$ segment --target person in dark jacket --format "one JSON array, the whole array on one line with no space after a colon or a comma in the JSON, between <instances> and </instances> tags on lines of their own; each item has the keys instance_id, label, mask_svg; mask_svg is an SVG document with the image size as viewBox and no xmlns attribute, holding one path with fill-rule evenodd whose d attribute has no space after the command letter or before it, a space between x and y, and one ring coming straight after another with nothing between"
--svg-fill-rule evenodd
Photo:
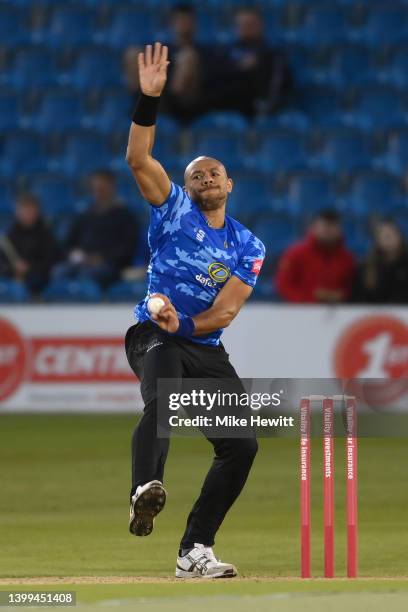
<instances>
[{"instance_id":1,"label":"person in dark jacket","mask_svg":"<svg viewBox=\"0 0 408 612\"><path fill-rule=\"evenodd\" d=\"M392 304L408 304L408 247L401 231L397 224L392 219L386 219L375 226L373 246L371 251L363 261L357 271L353 294L353 301L363 303Z\"/></svg>"},{"instance_id":2,"label":"person in dark jacket","mask_svg":"<svg viewBox=\"0 0 408 612\"><path fill-rule=\"evenodd\" d=\"M207 86L207 94L211 107L239 111L250 118L259 113L270 113L284 107L288 104L292 90L292 78L286 55L282 49L270 46L266 40L264 34L265 25L262 15L256 7L251 6L238 9L235 16L235 28L236 34L235 41L218 51L218 56L213 59L211 72Z\"/></svg>"},{"instance_id":3,"label":"person in dark jacket","mask_svg":"<svg viewBox=\"0 0 408 612\"><path fill-rule=\"evenodd\" d=\"M313 222L305 239L289 247L279 260L277 275L275 280L278 292L283 300L296 303L341 303L347 301L351 293L355 267L354 258L344 245L339 214L331 210L324 210L319 213Z\"/></svg>"},{"instance_id":4,"label":"person in dark jacket","mask_svg":"<svg viewBox=\"0 0 408 612\"><path fill-rule=\"evenodd\" d=\"M90 184L92 199L90 207L75 220L68 234L65 247L67 255L67 260L55 269L54 278L81 279L88 279L97 282L101 287L105 288L120 277L121 270L131 264L136 251L138 235L138 228L136 220L129 210L118 201L116 194L116 183L114 174L107 170L97 172L91 177Z\"/></svg>"},{"instance_id":5,"label":"person in dark jacket","mask_svg":"<svg viewBox=\"0 0 408 612\"><path fill-rule=\"evenodd\" d=\"M56 242L52 232L42 215L38 199L32 193L23 193L17 198L15 216L11 226L7 233L0 239L1 263L0 267L2 275L23 282L29 291L35 294L39 293L48 283L51 268L57 258L57 251Z\"/></svg>"}]
</instances>

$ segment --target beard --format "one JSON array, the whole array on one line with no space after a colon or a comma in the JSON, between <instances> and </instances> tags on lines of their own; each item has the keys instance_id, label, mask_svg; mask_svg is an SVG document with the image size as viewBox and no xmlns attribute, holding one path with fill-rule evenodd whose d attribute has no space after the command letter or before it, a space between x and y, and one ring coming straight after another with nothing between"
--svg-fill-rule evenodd
<instances>
[{"instance_id":1,"label":"beard","mask_svg":"<svg viewBox=\"0 0 408 612\"><path fill-rule=\"evenodd\" d=\"M196 195L195 200L198 204L201 210L208 211L218 210L224 206L227 198L225 194L221 194L214 189L214 193L209 192L205 192Z\"/></svg>"}]
</instances>

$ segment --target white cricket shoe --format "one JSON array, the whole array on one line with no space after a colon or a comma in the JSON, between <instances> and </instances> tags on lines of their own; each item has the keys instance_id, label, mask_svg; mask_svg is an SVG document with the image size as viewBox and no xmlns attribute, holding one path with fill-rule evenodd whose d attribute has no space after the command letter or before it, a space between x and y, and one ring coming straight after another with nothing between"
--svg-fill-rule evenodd
<instances>
[{"instance_id":1,"label":"white cricket shoe","mask_svg":"<svg viewBox=\"0 0 408 612\"><path fill-rule=\"evenodd\" d=\"M182 557L177 557L176 577L188 579L191 578L203 578L207 579L224 578L231 578L237 576L237 569L231 564L227 563L223 563L215 557L212 548L196 542L193 549L189 553Z\"/></svg>"},{"instance_id":2,"label":"white cricket shoe","mask_svg":"<svg viewBox=\"0 0 408 612\"><path fill-rule=\"evenodd\" d=\"M154 518L164 507L166 500L166 492L161 482L154 480L143 485L140 485L131 499L130 508L129 530L131 534L138 536L147 536L152 532L154 523Z\"/></svg>"}]
</instances>

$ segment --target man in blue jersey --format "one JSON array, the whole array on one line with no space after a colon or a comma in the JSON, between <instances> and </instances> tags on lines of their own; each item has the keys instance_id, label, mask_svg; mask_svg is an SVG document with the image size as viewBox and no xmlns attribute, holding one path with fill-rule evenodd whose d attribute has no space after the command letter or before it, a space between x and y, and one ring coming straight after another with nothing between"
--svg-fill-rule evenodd
<instances>
[{"instance_id":1,"label":"man in blue jersey","mask_svg":"<svg viewBox=\"0 0 408 612\"><path fill-rule=\"evenodd\" d=\"M151 206L149 237L151 256L148 272L148 292L146 298L136 306L135 313L138 322L127 331L126 350L130 365L141 381L141 390L145 406L143 416L132 437L132 481L129 528L132 534L142 536L152 533L154 518L164 507L166 493L162 483L169 440L157 437L157 381L161 378L218 378L239 379L220 341L222 330L230 324L252 292L264 258L264 245L245 227L225 214L226 201L233 185L222 163L215 159L203 156L192 161L186 168L184 188L171 182L163 168L151 155L160 96L165 84L168 64L167 47L157 43L139 54L139 70L141 93L130 129L127 159L142 195ZM177 559L176 576L183 578L197 577L212 578L235 576L237 572L233 564L220 562L213 554L214 537L227 512L243 488L257 450L256 437L208 439L214 445L215 457L199 496L188 518ZM158 315L150 315L146 304L152 295L161 297L165 303Z\"/></svg>"}]
</instances>

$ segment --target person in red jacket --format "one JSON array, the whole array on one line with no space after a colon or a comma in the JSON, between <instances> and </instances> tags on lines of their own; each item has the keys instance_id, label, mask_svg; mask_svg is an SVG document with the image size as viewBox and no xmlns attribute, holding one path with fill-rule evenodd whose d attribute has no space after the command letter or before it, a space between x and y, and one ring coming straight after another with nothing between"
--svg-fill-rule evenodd
<instances>
[{"instance_id":1,"label":"person in red jacket","mask_svg":"<svg viewBox=\"0 0 408 612\"><path fill-rule=\"evenodd\" d=\"M355 262L353 256L344 245L340 218L337 212L330 210L323 210L316 216L305 239L289 247L280 259L276 279L277 291L283 300L295 303L338 303L345 302L350 297L355 268Z\"/></svg>"}]
</instances>

